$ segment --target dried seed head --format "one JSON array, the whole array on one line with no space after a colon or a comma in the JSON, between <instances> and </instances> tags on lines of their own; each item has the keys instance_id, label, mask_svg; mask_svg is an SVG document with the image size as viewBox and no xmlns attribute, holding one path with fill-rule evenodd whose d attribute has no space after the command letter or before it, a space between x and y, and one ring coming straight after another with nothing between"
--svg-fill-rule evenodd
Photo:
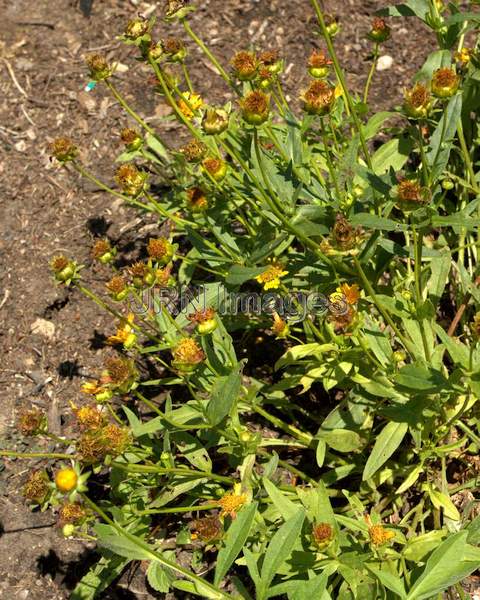
<instances>
[{"instance_id":1,"label":"dried seed head","mask_svg":"<svg viewBox=\"0 0 480 600\"><path fill-rule=\"evenodd\" d=\"M150 238L147 247L147 252L150 257L160 264L167 264L172 258L174 253L174 249L171 243L167 239L162 237L163 238Z\"/></svg>"},{"instance_id":2,"label":"dried seed head","mask_svg":"<svg viewBox=\"0 0 480 600\"><path fill-rule=\"evenodd\" d=\"M86 518L87 512L80 503L74 502L67 502L60 507L58 515L59 519L59 526L63 527L62 526L66 524L74 524L78 525Z\"/></svg>"},{"instance_id":3,"label":"dried seed head","mask_svg":"<svg viewBox=\"0 0 480 600\"><path fill-rule=\"evenodd\" d=\"M230 61L233 69L234 75L241 81L253 80L256 76L258 65L257 58L253 52L245 51L238 51Z\"/></svg>"},{"instance_id":4,"label":"dried seed head","mask_svg":"<svg viewBox=\"0 0 480 600\"><path fill-rule=\"evenodd\" d=\"M125 128L121 130L120 135L121 140L126 146L127 150L132 151L138 150L143 144L143 140L141 136L135 129L131 128Z\"/></svg>"},{"instance_id":5,"label":"dried seed head","mask_svg":"<svg viewBox=\"0 0 480 600\"><path fill-rule=\"evenodd\" d=\"M86 405L79 408L74 407L73 411L78 424L81 431L92 430L98 429L104 425L106 420L105 416L96 406L91 404L92 405Z\"/></svg>"},{"instance_id":6,"label":"dried seed head","mask_svg":"<svg viewBox=\"0 0 480 600\"><path fill-rule=\"evenodd\" d=\"M186 49L182 41L178 38L173 37L169 37L161 41L161 45L163 51L170 61L175 62L183 62L186 56Z\"/></svg>"},{"instance_id":7,"label":"dried seed head","mask_svg":"<svg viewBox=\"0 0 480 600\"><path fill-rule=\"evenodd\" d=\"M221 539L223 532L223 526L220 520L217 516L207 516L209 517L200 518L193 521L190 525L193 531L192 534L192 539L198 539L203 542L208 543Z\"/></svg>"},{"instance_id":8,"label":"dried seed head","mask_svg":"<svg viewBox=\"0 0 480 600\"><path fill-rule=\"evenodd\" d=\"M330 65L332 64L332 60L327 57L324 51L320 49L321 50L313 50L308 60L308 71L311 76L315 78L323 78L327 76L329 72Z\"/></svg>"},{"instance_id":9,"label":"dried seed head","mask_svg":"<svg viewBox=\"0 0 480 600\"><path fill-rule=\"evenodd\" d=\"M127 359L113 357L105 360L105 367L107 374L108 382L116 386L120 386L130 380L131 377L135 375L135 369L132 361Z\"/></svg>"},{"instance_id":10,"label":"dried seed head","mask_svg":"<svg viewBox=\"0 0 480 600\"><path fill-rule=\"evenodd\" d=\"M353 226L347 221L343 215L339 214L336 217L336 221L332 232L333 240L336 246L343 251L352 249L357 244L357 232Z\"/></svg>"},{"instance_id":11,"label":"dried seed head","mask_svg":"<svg viewBox=\"0 0 480 600\"><path fill-rule=\"evenodd\" d=\"M70 260L63 255L54 256L50 262L50 266L54 274L55 278L58 282L68 284L79 277L77 273L77 264L73 261Z\"/></svg>"},{"instance_id":12,"label":"dried seed head","mask_svg":"<svg viewBox=\"0 0 480 600\"><path fill-rule=\"evenodd\" d=\"M108 63L105 57L97 53L92 53L94 54L89 54L85 57L85 61L90 71L90 77L96 81L100 81L106 79L112 75L113 71L112 67Z\"/></svg>"},{"instance_id":13,"label":"dried seed head","mask_svg":"<svg viewBox=\"0 0 480 600\"><path fill-rule=\"evenodd\" d=\"M333 106L335 99L335 89L323 80L313 80L310 84L307 90L304 91L301 97L304 109L307 113L320 116L324 116L330 112Z\"/></svg>"},{"instance_id":14,"label":"dried seed head","mask_svg":"<svg viewBox=\"0 0 480 600\"><path fill-rule=\"evenodd\" d=\"M125 29L124 34L126 38L131 40L135 40L143 36L149 32L149 20L141 18L137 18L129 21Z\"/></svg>"},{"instance_id":15,"label":"dried seed head","mask_svg":"<svg viewBox=\"0 0 480 600\"><path fill-rule=\"evenodd\" d=\"M111 298L117 301L121 301L126 297L128 293L128 289L126 281L121 275L116 275L106 283L106 288Z\"/></svg>"},{"instance_id":16,"label":"dried seed head","mask_svg":"<svg viewBox=\"0 0 480 600\"><path fill-rule=\"evenodd\" d=\"M429 201L431 196L428 188L422 186L418 180L404 179L398 183L396 196L400 206L405 210L415 209L425 204Z\"/></svg>"},{"instance_id":17,"label":"dried seed head","mask_svg":"<svg viewBox=\"0 0 480 600\"><path fill-rule=\"evenodd\" d=\"M193 187L186 190L188 204L191 210L195 212L206 210L208 207L208 201L206 196L204 192L201 188L197 187Z\"/></svg>"},{"instance_id":18,"label":"dried seed head","mask_svg":"<svg viewBox=\"0 0 480 600\"><path fill-rule=\"evenodd\" d=\"M21 411L17 419L17 428L21 434L28 437L36 435L46 430L47 421L45 413L36 407L32 407L32 408Z\"/></svg>"},{"instance_id":19,"label":"dried seed head","mask_svg":"<svg viewBox=\"0 0 480 600\"><path fill-rule=\"evenodd\" d=\"M454 95L458 89L460 82L460 76L456 74L452 68L445 67L439 69L434 72L431 83L431 90L434 95L440 98L448 98Z\"/></svg>"},{"instance_id":20,"label":"dried seed head","mask_svg":"<svg viewBox=\"0 0 480 600\"><path fill-rule=\"evenodd\" d=\"M82 434L78 440L77 439L76 447L78 455L80 461L87 464L97 464L103 461L107 453L101 438L100 430L89 430Z\"/></svg>"},{"instance_id":21,"label":"dried seed head","mask_svg":"<svg viewBox=\"0 0 480 600\"><path fill-rule=\"evenodd\" d=\"M115 179L119 186L126 195L134 197L138 196L144 189L146 184L147 174L138 170L133 164L123 164L116 170Z\"/></svg>"},{"instance_id":22,"label":"dried seed head","mask_svg":"<svg viewBox=\"0 0 480 600\"><path fill-rule=\"evenodd\" d=\"M205 355L203 351L194 339L190 338L183 338L172 351L173 359L172 365L180 371L188 373L192 371L205 359Z\"/></svg>"},{"instance_id":23,"label":"dried seed head","mask_svg":"<svg viewBox=\"0 0 480 600\"><path fill-rule=\"evenodd\" d=\"M202 162L203 168L205 172L217 182L221 181L225 176L227 172L227 165L225 161L219 158L209 157Z\"/></svg>"},{"instance_id":24,"label":"dried seed head","mask_svg":"<svg viewBox=\"0 0 480 600\"><path fill-rule=\"evenodd\" d=\"M316 545L323 549L328 546L333 539L334 535L333 527L330 524L323 522L317 524L313 527L312 534L313 539Z\"/></svg>"},{"instance_id":25,"label":"dried seed head","mask_svg":"<svg viewBox=\"0 0 480 600\"><path fill-rule=\"evenodd\" d=\"M270 108L270 96L259 90L254 90L246 95L240 102L243 118L249 125L260 125L268 119Z\"/></svg>"},{"instance_id":26,"label":"dried seed head","mask_svg":"<svg viewBox=\"0 0 480 600\"><path fill-rule=\"evenodd\" d=\"M36 504L43 504L49 495L50 493L50 481L47 474L43 469L30 473L29 477L23 488L23 496L29 501Z\"/></svg>"},{"instance_id":27,"label":"dried seed head","mask_svg":"<svg viewBox=\"0 0 480 600\"><path fill-rule=\"evenodd\" d=\"M202 142L196 139L193 139L188 143L180 148L180 152L185 156L185 158L188 162L197 163L201 161L205 156L208 150L207 146Z\"/></svg>"},{"instance_id":28,"label":"dried seed head","mask_svg":"<svg viewBox=\"0 0 480 600\"><path fill-rule=\"evenodd\" d=\"M71 161L78 155L78 149L70 139L65 137L59 137L54 140L49 146L49 150L52 156L58 160L59 162L64 163Z\"/></svg>"},{"instance_id":29,"label":"dried seed head","mask_svg":"<svg viewBox=\"0 0 480 600\"><path fill-rule=\"evenodd\" d=\"M188 315L188 319L193 323L197 324L197 330L200 335L206 335L212 333L217 327L217 322L215 318L215 310L212 308L207 308L202 310L198 310L192 314Z\"/></svg>"},{"instance_id":30,"label":"dried seed head","mask_svg":"<svg viewBox=\"0 0 480 600\"><path fill-rule=\"evenodd\" d=\"M228 128L229 120L229 114L225 110L212 108L211 107L206 109L206 111L202 121L202 126L203 130L207 135L211 135L220 134Z\"/></svg>"},{"instance_id":31,"label":"dried seed head","mask_svg":"<svg viewBox=\"0 0 480 600\"><path fill-rule=\"evenodd\" d=\"M108 239L102 239L96 241L92 248L92 257L99 261L103 264L107 264L113 261L116 255L116 248L112 247Z\"/></svg>"},{"instance_id":32,"label":"dried seed head","mask_svg":"<svg viewBox=\"0 0 480 600\"><path fill-rule=\"evenodd\" d=\"M377 43L377 44L382 43L389 39L391 31L383 18L375 17L372 22L372 26L368 36L371 40Z\"/></svg>"},{"instance_id":33,"label":"dried seed head","mask_svg":"<svg viewBox=\"0 0 480 600\"><path fill-rule=\"evenodd\" d=\"M431 95L427 87L421 83L417 83L414 87L409 90L405 90L404 97L404 109L407 115L412 118L426 118L432 105L432 100Z\"/></svg>"}]
</instances>

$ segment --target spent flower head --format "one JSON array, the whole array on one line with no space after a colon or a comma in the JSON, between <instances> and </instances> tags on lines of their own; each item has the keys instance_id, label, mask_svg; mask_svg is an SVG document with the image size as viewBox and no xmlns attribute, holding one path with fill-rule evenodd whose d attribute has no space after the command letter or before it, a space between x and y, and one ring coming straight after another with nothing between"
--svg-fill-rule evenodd
<instances>
[{"instance_id":1,"label":"spent flower head","mask_svg":"<svg viewBox=\"0 0 480 600\"><path fill-rule=\"evenodd\" d=\"M64 137L60 137L53 140L49 145L49 151L52 157L53 157L63 164L69 162L73 160L77 157L78 153L78 149L72 141L71 139Z\"/></svg>"},{"instance_id":2,"label":"spent flower head","mask_svg":"<svg viewBox=\"0 0 480 600\"><path fill-rule=\"evenodd\" d=\"M99 81L104 80L108 78L113 74L114 70L113 66L109 64L104 56L97 53L92 53L85 56L85 61L89 69L89 74L91 78L95 81Z\"/></svg>"},{"instance_id":3,"label":"spent flower head","mask_svg":"<svg viewBox=\"0 0 480 600\"><path fill-rule=\"evenodd\" d=\"M256 76L259 63L254 52L247 51L238 51L230 61L234 75L241 81L252 81Z\"/></svg>"},{"instance_id":4,"label":"spent flower head","mask_svg":"<svg viewBox=\"0 0 480 600\"><path fill-rule=\"evenodd\" d=\"M270 110L270 96L260 90L255 90L250 92L240 101L240 105L243 119L249 124L256 126L263 124L268 119Z\"/></svg>"},{"instance_id":5,"label":"spent flower head","mask_svg":"<svg viewBox=\"0 0 480 600\"><path fill-rule=\"evenodd\" d=\"M227 129L229 124L229 113L223 109L208 107L205 112L202 122L202 128L205 134L210 135L218 135Z\"/></svg>"},{"instance_id":6,"label":"spent flower head","mask_svg":"<svg viewBox=\"0 0 480 600\"><path fill-rule=\"evenodd\" d=\"M185 59L187 52L184 43L179 38L173 37L168 37L161 41L162 50L169 61L174 62L182 63Z\"/></svg>"},{"instance_id":7,"label":"spent flower head","mask_svg":"<svg viewBox=\"0 0 480 600\"><path fill-rule=\"evenodd\" d=\"M331 110L335 101L335 89L323 80L312 80L308 88L302 93L300 99L302 100L303 108L308 114L323 116L329 113Z\"/></svg>"},{"instance_id":8,"label":"spent flower head","mask_svg":"<svg viewBox=\"0 0 480 600\"><path fill-rule=\"evenodd\" d=\"M150 258L154 260L158 265L164 265L168 263L172 260L174 253L174 247L166 237L162 237L160 238L150 238L147 245L147 252Z\"/></svg>"},{"instance_id":9,"label":"spent flower head","mask_svg":"<svg viewBox=\"0 0 480 600\"><path fill-rule=\"evenodd\" d=\"M197 330L200 335L204 335L212 333L217 327L217 322L215 316L215 310L212 308L207 308L202 310L200 309L196 311L192 314L188 315L188 319L197 326Z\"/></svg>"},{"instance_id":10,"label":"spent flower head","mask_svg":"<svg viewBox=\"0 0 480 600\"><path fill-rule=\"evenodd\" d=\"M122 164L117 168L115 175L115 180L121 189L123 193L129 196L136 197L142 193L145 189L148 176L146 172L139 171L135 165L131 164Z\"/></svg>"},{"instance_id":11,"label":"spent flower head","mask_svg":"<svg viewBox=\"0 0 480 600\"><path fill-rule=\"evenodd\" d=\"M116 301L120 301L124 300L127 296L129 292L127 282L123 276L119 275L115 275L105 284L107 291L112 299Z\"/></svg>"},{"instance_id":12,"label":"spent flower head","mask_svg":"<svg viewBox=\"0 0 480 600\"><path fill-rule=\"evenodd\" d=\"M311 76L317 79L320 78L324 78L328 75L330 68L331 63L332 65L332 60L327 57L325 53L321 48L317 50L313 50L308 60L308 71Z\"/></svg>"},{"instance_id":13,"label":"spent flower head","mask_svg":"<svg viewBox=\"0 0 480 600\"><path fill-rule=\"evenodd\" d=\"M312 537L315 544L319 549L324 549L330 544L333 539L334 535L334 531L332 526L328 523L324 522L319 523L315 524L312 530Z\"/></svg>"},{"instance_id":14,"label":"spent flower head","mask_svg":"<svg viewBox=\"0 0 480 600\"><path fill-rule=\"evenodd\" d=\"M134 151L139 149L143 144L143 139L136 129L130 128L125 128L121 130L120 135L121 140L125 145L128 151Z\"/></svg>"},{"instance_id":15,"label":"spent flower head","mask_svg":"<svg viewBox=\"0 0 480 600\"><path fill-rule=\"evenodd\" d=\"M218 182L224 179L227 173L227 163L223 159L214 157L208 157L202 161L202 165L204 172L217 182Z\"/></svg>"},{"instance_id":16,"label":"spent flower head","mask_svg":"<svg viewBox=\"0 0 480 600\"><path fill-rule=\"evenodd\" d=\"M184 156L187 161L193 163L198 163L207 155L208 147L204 143L196 139L194 139L189 142L180 148L180 151Z\"/></svg>"},{"instance_id":17,"label":"spent flower head","mask_svg":"<svg viewBox=\"0 0 480 600\"><path fill-rule=\"evenodd\" d=\"M458 90L460 83L460 77L451 67L444 67L434 71L431 82L431 91L436 97L444 99L453 96Z\"/></svg>"},{"instance_id":18,"label":"spent flower head","mask_svg":"<svg viewBox=\"0 0 480 600\"><path fill-rule=\"evenodd\" d=\"M194 212L200 212L206 210L208 207L208 200L206 195L203 189L197 186L195 186L186 190L187 203L190 209Z\"/></svg>"},{"instance_id":19,"label":"spent flower head","mask_svg":"<svg viewBox=\"0 0 480 600\"><path fill-rule=\"evenodd\" d=\"M113 247L108 239L99 239L93 245L91 254L94 259L97 260L103 264L107 264L111 263L114 259L117 253L117 249Z\"/></svg>"},{"instance_id":20,"label":"spent flower head","mask_svg":"<svg viewBox=\"0 0 480 600\"><path fill-rule=\"evenodd\" d=\"M37 470L30 473L28 479L23 488L22 493L26 500L37 505L41 505L45 503L51 494L51 482L45 470Z\"/></svg>"},{"instance_id":21,"label":"spent flower head","mask_svg":"<svg viewBox=\"0 0 480 600\"><path fill-rule=\"evenodd\" d=\"M45 412L35 407L31 407L33 408L21 410L17 418L17 423L16 423L18 431L23 435L27 437L34 436L47 431L48 422Z\"/></svg>"},{"instance_id":22,"label":"spent flower head","mask_svg":"<svg viewBox=\"0 0 480 600\"><path fill-rule=\"evenodd\" d=\"M428 88L423 83L416 83L414 87L410 89L406 89L404 93L404 102L403 107L405 112L410 118L419 119L423 119L427 117L432 106L432 97Z\"/></svg>"},{"instance_id":23,"label":"spent flower head","mask_svg":"<svg viewBox=\"0 0 480 600\"><path fill-rule=\"evenodd\" d=\"M173 361L172 362L172 366L182 373L189 373L195 370L199 364L203 362L205 358L205 354L196 341L192 338L182 338L172 350Z\"/></svg>"},{"instance_id":24,"label":"spent flower head","mask_svg":"<svg viewBox=\"0 0 480 600\"><path fill-rule=\"evenodd\" d=\"M375 17L372 22L371 29L367 36L373 41L378 44L382 43L388 40L390 36L391 31L383 18Z\"/></svg>"}]
</instances>

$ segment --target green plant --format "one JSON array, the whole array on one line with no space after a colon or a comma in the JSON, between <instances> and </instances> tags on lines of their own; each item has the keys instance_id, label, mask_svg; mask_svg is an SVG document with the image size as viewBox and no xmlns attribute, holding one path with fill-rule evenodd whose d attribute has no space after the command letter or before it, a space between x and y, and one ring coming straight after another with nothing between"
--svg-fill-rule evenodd
<instances>
[{"instance_id":1,"label":"green plant","mask_svg":"<svg viewBox=\"0 0 480 600\"><path fill-rule=\"evenodd\" d=\"M458 2L415 0L382 11L383 16L415 16L435 33L440 48L428 56L398 109L371 115L368 100L380 46L391 33L383 18L376 18L368 35L373 43L372 66L363 94L350 93L331 38L339 26L312 1L326 50L315 50L307 65L313 80L299 96L300 110L294 110L286 98L281 83L282 62L275 52L238 51L226 70L190 27L187 3L172 0L167 18L178 20L239 99L223 107L208 106L191 85L186 44L174 38L153 41L154 22L137 19L128 24L123 40L138 47L139 59L152 67L159 93L193 139L179 149L172 148L125 100L113 82L115 67L99 55L88 57L91 78L106 85L139 129L125 128L114 189L101 182L79 162L76 147L66 138L52 144L53 156L131 206L158 215L163 234L148 241L146 258L118 272L115 248L106 240L97 241L92 255L112 270L103 299L83 284L76 262L56 256L51 265L58 283L75 286L120 321L118 332L108 340L120 353L108 361L98 379L83 386L96 401L73 410L76 418L75 465L83 485L62 509L64 533L96 538L103 557L72 594L76 600L98 596L131 560L148 561L147 579L160 593L175 589L207 598L402 598L410 600L435 597L445 591L465 597L459 582L480 565L478 491L480 328L477 251L480 210L478 163L480 74L474 30L480 20L478 12L461 12ZM43 508L61 501L61 491L50 488L46 472L35 472L24 495ZM85 490L93 478L108 471L111 494L96 503ZM176 314L178 286L201 285L203 293ZM41 414L24 413L21 430L26 434L47 435ZM238 292L248 292L263 308L249 313L234 310ZM179 566L177 550L189 550L190 568ZM140 369L147 360L159 377L148 380ZM372 142L381 132L388 137L374 152ZM72 455L58 452L43 457L68 461ZM171 292L168 303L158 290Z\"/></svg>"}]
</instances>

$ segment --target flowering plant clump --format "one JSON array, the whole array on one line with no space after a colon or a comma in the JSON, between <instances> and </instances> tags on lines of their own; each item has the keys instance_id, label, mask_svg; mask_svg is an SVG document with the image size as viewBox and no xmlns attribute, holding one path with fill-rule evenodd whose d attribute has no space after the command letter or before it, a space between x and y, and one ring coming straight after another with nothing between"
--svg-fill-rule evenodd
<instances>
[{"instance_id":1,"label":"flowering plant clump","mask_svg":"<svg viewBox=\"0 0 480 600\"><path fill-rule=\"evenodd\" d=\"M480 18L474 3L415 0L380 11L362 35L372 43L371 68L363 90L349 90L333 39L342 30L336 18L323 13L318 0L310 0L317 19L318 48L305 48L305 85L287 95L282 80L284 60L277 49L245 47L221 61L192 28L188 18L195 6L184 0L169 0L162 33L153 19L131 18L121 37L155 78L154 99L169 106L180 130L173 141L128 103L113 77L116 67L99 54L87 56L88 74L126 109L121 135L122 150L106 181L115 173L113 187L99 181L78 158L87 154L66 137L53 141L49 151L60 167L92 180L113 197L158 218L139 255L128 261L108 239L97 240L91 254L104 280L104 293L99 295L85 285L80 264L61 254L50 262L54 281L88 297L112 315L104 367L81 385L86 401L65 417L70 439L51 434L45 414L25 407L18 420L18 432L29 439L43 436L56 444L55 452L42 455L52 463L27 473L22 494L32 506L55 511L63 535L97 540L101 558L72 593L74 600L98 598L130 562L142 560L150 587L171 597L254 598L418 599L466 596L460 583L480 565L479 469L480 327L479 253L480 197L480 72L475 28ZM369 100L382 43L395 44L394 18L407 17L432 30L439 44L389 110L375 113ZM213 105L205 92L192 86L190 53L201 51L234 98L224 106ZM2 451L2 455L36 459L43 454Z\"/></svg>"}]
</instances>

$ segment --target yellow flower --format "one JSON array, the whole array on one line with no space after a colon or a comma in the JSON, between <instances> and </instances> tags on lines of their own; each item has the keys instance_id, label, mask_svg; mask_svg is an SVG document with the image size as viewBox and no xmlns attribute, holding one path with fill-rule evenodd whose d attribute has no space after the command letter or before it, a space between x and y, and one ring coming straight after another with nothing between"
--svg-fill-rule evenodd
<instances>
[{"instance_id":1,"label":"yellow flower","mask_svg":"<svg viewBox=\"0 0 480 600\"><path fill-rule=\"evenodd\" d=\"M134 344L136 340L136 336L133 330L134 313L129 313L126 318L122 321L122 325L118 328L116 334L108 337L106 342L111 345L122 344L126 349L130 348Z\"/></svg>"},{"instance_id":2,"label":"yellow flower","mask_svg":"<svg viewBox=\"0 0 480 600\"><path fill-rule=\"evenodd\" d=\"M279 288L281 284L281 278L287 275L288 271L283 270L283 266L277 261L272 261L272 262L263 273L255 277L256 281L262 285L264 290L275 289Z\"/></svg>"},{"instance_id":3,"label":"yellow flower","mask_svg":"<svg viewBox=\"0 0 480 600\"><path fill-rule=\"evenodd\" d=\"M98 380L96 380L92 382L86 382L82 384L81 389L82 392L88 394L95 395L104 391L103 387Z\"/></svg>"},{"instance_id":4,"label":"yellow flower","mask_svg":"<svg viewBox=\"0 0 480 600\"><path fill-rule=\"evenodd\" d=\"M190 120L194 117L194 111L200 109L204 104L203 99L197 94L189 92L184 92L178 104L179 109L186 118Z\"/></svg>"},{"instance_id":5,"label":"yellow flower","mask_svg":"<svg viewBox=\"0 0 480 600\"><path fill-rule=\"evenodd\" d=\"M78 476L75 470L71 468L63 468L58 471L55 476L55 483L58 490L65 493L72 491L76 487L78 480Z\"/></svg>"},{"instance_id":6,"label":"yellow flower","mask_svg":"<svg viewBox=\"0 0 480 600\"><path fill-rule=\"evenodd\" d=\"M282 319L276 311L273 314L273 320L272 331L278 339L287 338L290 332L290 328L288 324Z\"/></svg>"},{"instance_id":7,"label":"yellow flower","mask_svg":"<svg viewBox=\"0 0 480 600\"><path fill-rule=\"evenodd\" d=\"M472 49L466 47L462 47L461 50L455 53L455 59L463 66L467 65L470 61L472 59L473 55L474 54Z\"/></svg>"},{"instance_id":8,"label":"yellow flower","mask_svg":"<svg viewBox=\"0 0 480 600\"><path fill-rule=\"evenodd\" d=\"M350 285L344 282L340 287L336 289L336 292L340 293L349 305L356 305L360 297L360 290L357 284Z\"/></svg>"},{"instance_id":9,"label":"yellow flower","mask_svg":"<svg viewBox=\"0 0 480 600\"><path fill-rule=\"evenodd\" d=\"M381 525L372 525L369 529L369 535L372 545L377 546L383 545L387 543L391 539L395 536L395 532L387 530Z\"/></svg>"},{"instance_id":10,"label":"yellow flower","mask_svg":"<svg viewBox=\"0 0 480 600\"><path fill-rule=\"evenodd\" d=\"M244 494L236 494L231 492L226 494L219 500L219 504L222 510L220 514L222 517L229 516L233 519L236 518L237 513L240 508L244 505L247 500L247 496Z\"/></svg>"}]
</instances>

